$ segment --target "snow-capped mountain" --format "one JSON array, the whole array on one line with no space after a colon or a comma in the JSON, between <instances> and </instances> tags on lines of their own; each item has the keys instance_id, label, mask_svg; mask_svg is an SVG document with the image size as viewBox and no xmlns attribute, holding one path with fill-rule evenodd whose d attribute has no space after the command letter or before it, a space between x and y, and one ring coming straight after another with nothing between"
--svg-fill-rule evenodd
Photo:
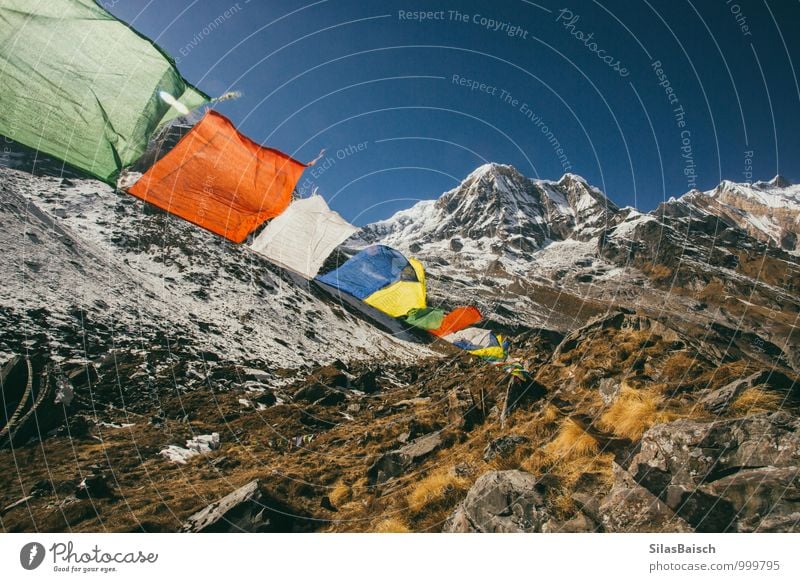
<instances>
[{"instance_id":1,"label":"snow-capped mountain","mask_svg":"<svg viewBox=\"0 0 800 582\"><path fill-rule=\"evenodd\" d=\"M684 205L690 210L709 213L724 218L747 232L753 237L787 250L796 252L800 250L800 186L789 183L784 177L777 176L768 182L759 181L752 184L741 184L728 181L724 181L714 189L707 192L693 191L670 203L677 205Z\"/></svg>"},{"instance_id":2,"label":"snow-capped mountain","mask_svg":"<svg viewBox=\"0 0 800 582\"><path fill-rule=\"evenodd\" d=\"M605 195L578 176L566 174L558 181L533 180L524 176L511 166L491 163L477 168L456 188L443 194L438 200L420 202L408 210L400 211L390 218L365 227L359 237L366 242L380 241L433 262L448 260L476 269L487 268L497 259L507 263L523 263L529 261L533 253L543 248L548 242L568 239L589 240L609 224L618 209Z\"/></svg>"}]
</instances>

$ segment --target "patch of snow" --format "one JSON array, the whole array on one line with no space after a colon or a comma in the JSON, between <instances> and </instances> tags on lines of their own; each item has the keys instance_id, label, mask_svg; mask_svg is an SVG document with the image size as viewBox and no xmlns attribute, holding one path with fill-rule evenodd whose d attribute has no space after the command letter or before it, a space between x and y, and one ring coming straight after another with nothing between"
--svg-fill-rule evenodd
<instances>
[{"instance_id":1,"label":"patch of snow","mask_svg":"<svg viewBox=\"0 0 800 582\"><path fill-rule=\"evenodd\" d=\"M219 433L215 432L207 435L199 435L186 441L186 447L180 447L176 445L171 445L160 451L160 454L169 460L181 464L185 464L187 460L195 456L208 453L219 448L220 444Z\"/></svg>"},{"instance_id":2,"label":"patch of snow","mask_svg":"<svg viewBox=\"0 0 800 582\"><path fill-rule=\"evenodd\" d=\"M611 234L613 238L630 236L637 227L643 224L657 220L653 216L644 214L634 210L630 212L629 216L621 223L615 227Z\"/></svg>"}]
</instances>

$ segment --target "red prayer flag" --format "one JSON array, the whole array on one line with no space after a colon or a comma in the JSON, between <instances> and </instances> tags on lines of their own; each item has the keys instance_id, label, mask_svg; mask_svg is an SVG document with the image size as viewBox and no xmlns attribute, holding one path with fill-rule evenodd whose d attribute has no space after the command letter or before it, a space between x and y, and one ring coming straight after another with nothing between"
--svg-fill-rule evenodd
<instances>
[{"instance_id":1,"label":"red prayer flag","mask_svg":"<svg viewBox=\"0 0 800 582\"><path fill-rule=\"evenodd\" d=\"M439 328L430 331L430 333L441 337L461 330L476 324L482 320L482 315L476 307L469 306L458 307L445 316Z\"/></svg>"},{"instance_id":2,"label":"red prayer flag","mask_svg":"<svg viewBox=\"0 0 800 582\"><path fill-rule=\"evenodd\" d=\"M155 164L127 192L182 218L238 243L263 222L282 213L290 203L293 190L306 165L277 150L261 146L237 131L230 120L215 111L208 111L192 130L183 137L174 148Z\"/></svg>"}]
</instances>

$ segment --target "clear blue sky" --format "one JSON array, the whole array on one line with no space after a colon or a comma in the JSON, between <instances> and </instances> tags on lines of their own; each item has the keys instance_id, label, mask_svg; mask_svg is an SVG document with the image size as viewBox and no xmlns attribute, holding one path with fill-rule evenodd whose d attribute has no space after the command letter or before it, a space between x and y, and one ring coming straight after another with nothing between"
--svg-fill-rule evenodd
<instances>
[{"instance_id":1,"label":"clear blue sky","mask_svg":"<svg viewBox=\"0 0 800 582\"><path fill-rule=\"evenodd\" d=\"M800 39L795 31L800 20L800 3L792 1L603 0L481 2L238 0L103 0L103 5L174 55L184 76L211 95L239 89L243 98L216 106L252 139L309 161L324 147L331 161L305 173L300 185L304 192L316 185L336 210L358 225L385 217L417 200L437 197L486 160L512 164L529 177L557 179L568 169L603 189L616 203L650 210L666 198L686 192L693 185L708 190L724 179L747 181L770 178L779 172L796 182L800 177ZM411 13L422 10L435 12L421 23ZM453 76L486 85L472 90Z\"/></svg>"}]
</instances>

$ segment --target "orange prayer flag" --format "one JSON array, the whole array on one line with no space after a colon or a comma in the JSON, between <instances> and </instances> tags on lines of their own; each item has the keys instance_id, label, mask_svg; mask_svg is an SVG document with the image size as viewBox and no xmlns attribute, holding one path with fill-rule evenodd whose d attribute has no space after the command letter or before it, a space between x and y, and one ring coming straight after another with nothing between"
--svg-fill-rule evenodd
<instances>
[{"instance_id":1,"label":"orange prayer flag","mask_svg":"<svg viewBox=\"0 0 800 582\"><path fill-rule=\"evenodd\" d=\"M182 218L238 243L263 222L282 213L290 203L293 190L306 165L277 150L261 146L237 131L230 120L215 111L208 111L198 124L179 141L175 147L154 165L127 192Z\"/></svg>"},{"instance_id":2,"label":"orange prayer flag","mask_svg":"<svg viewBox=\"0 0 800 582\"><path fill-rule=\"evenodd\" d=\"M482 321L482 316L477 308L470 306L465 307L458 307L445 316L439 328L429 332L440 337L456 332Z\"/></svg>"}]
</instances>

